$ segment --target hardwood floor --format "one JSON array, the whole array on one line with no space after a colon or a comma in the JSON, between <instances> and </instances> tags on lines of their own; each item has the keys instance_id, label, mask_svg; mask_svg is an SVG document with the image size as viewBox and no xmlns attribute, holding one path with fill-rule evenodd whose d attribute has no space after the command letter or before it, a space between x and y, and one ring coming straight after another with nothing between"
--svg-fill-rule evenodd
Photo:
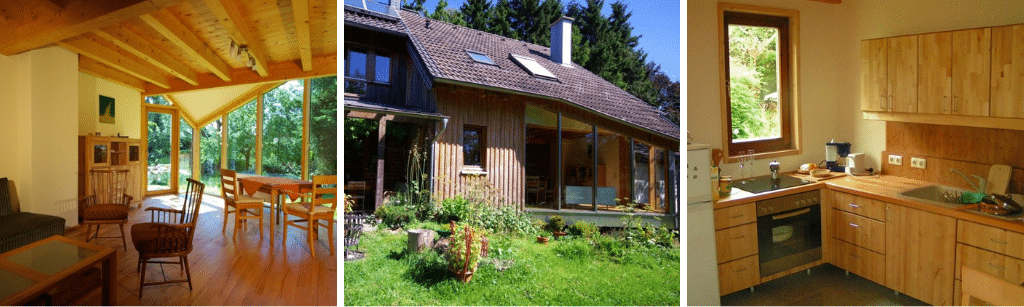
<instances>
[{"instance_id":1,"label":"hardwood floor","mask_svg":"<svg viewBox=\"0 0 1024 307\"><path fill-rule=\"evenodd\" d=\"M825 264L811 268L811 275L801 272L770 281L754 287L754 293L744 289L721 297L722 306L835 306L839 305L852 306L923 306L928 304L903 294L896 295L894 291L883 286L853 274L846 276L844 270L830 264Z\"/></svg>"},{"instance_id":2,"label":"hardwood floor","mask_svg":"<svg viewBox=\"0 0 1024 307\"><path fill-rule=\"evenodd\" d=\"M198 222L200 226L193 240L193 250L189 257L193 288L190 292L187 282L144 287L143 298L139 300L139 273L136 269L138 254L132 245L130 230L131 225L150 221L150 216L143 208L154 206L180 208L182 200L173 195L147 198L140 209L132 207L125 230L128 246L125 252L120 239L98 239L92 243L115 248L118 254L117 301L119 305L338 305L338 255L330 255L326 229L321 228L319 240L314 248L316 258L311 257L304 230L290 229L287 247L282 245L282 227L280 222L273 231L265 228L265 238L260 240L257 223L253 223L236 238L232 239L233 218L229 217L226 233L221 233L223 218L223 200L216 196L204 195ZM147 268L146 281L182 279L185 272L176 265L150 264ZM77 305L100 305L100 292L98 288L77 301ZM65 236L80 240L86 239L85 227L78 227L68 231ZM117 226L105 226L99 236L111 236L119 233ZM265 218L271 217L270 210L265 208ZM269 228L269 221L265 221L265 227Z\"/></svg>"}]
</instances>

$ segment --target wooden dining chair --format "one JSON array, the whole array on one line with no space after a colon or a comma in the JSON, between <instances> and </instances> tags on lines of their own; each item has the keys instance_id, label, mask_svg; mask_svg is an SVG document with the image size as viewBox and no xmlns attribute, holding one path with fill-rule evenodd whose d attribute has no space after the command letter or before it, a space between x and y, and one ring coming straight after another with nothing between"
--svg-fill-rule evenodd
<instances>
[{"instance_id":1,"label":"wooden dining chair","mask_svg":"<svg viewBox=\"0 0 1024 307\"><path fill-rule=\"evenodd\" d=\"M193 246L192 244L205 185L189 177L184 198L184 202L181 210L152 207L145 209L151 213L151 222L135 224L131 228L133 243L139 254L137 268L140 272L139 298L142 299L143 287L147 286L174 283L187 282L191 292L192 286L188 258ZM150 263L169 264L179 264L185 272L187 278L183 280L166 280L166 275L164 281L147 283L145 281L146 265ZM179 261L154 261L153 258L169 258L177 257Z\"/></svg>"},{"instance_id":2,"label":"wooden dining chair","mask_svg":"<svg viewBox=\"0 0 1024 307\"><path fill-rule=\"evenodd\" d=\"M87 225L87 235L86 242L96 239L121 238L126 251L126 241L123 226L127 223L129 207L133 197L126 194L128 182L127 178L128 170L100 169L92 169L90 173L92 185L92 194L82 197L81 201L84 207L82 224ZM100 226L105 224L116 224L120 229L121 236L109 236L103 237L99 236ZM92 235L92 225L96 225L96 234Z\"/></svg>"},{"instance_id":3,"label":"wooden dining chair","mask_svg":"<svg viewBox=\"0 0 1024 307\"><path fill-rule=\"evenodd\" d=\"M312 180L313 184L312 192L308 202L299 202L287 204L282 208L285 214L283 243L287 252L288 226L307 230L307 239L310 249L311 255L315 257L314 247L320 225L327 228L331 256L335 253L333 234L335 215L337 204L337 175L325 175L323 176L313 176ZM292 220L287 217L292 216L299 218Z\"/></svg>"},{"instance_id":4,"label":"wooden dining chair","mask_svg":"<svg viewBox=\"0 0 1024 307\"><path fill-rule=\"evenodd\" d=\"M237 237L238 229L241 227L247 231L247 220L252 219L259 219L259 226L260 238L263 239L263 200L258 198L242 195L236 172L232 170L225 169L221 169L221 183L222 197L224 200L224 217L222 229L223 234L226 230L227 219L229 214L235 213L233 239Z\"/></svg>"},{"instance_id":5,"label":"wooden dining chair","mask_svg":"<svg viewBox=\"0 0 1024 307\"><path fill-rule=\"evenodd\" d=\"M1024 286L1018 285L997 277L971 268L963 265L961 274L962 278L962 296L960 306L976 305L979 301L996 306L1017 306L1024 305Z\"/></svg>"}]
</instances>

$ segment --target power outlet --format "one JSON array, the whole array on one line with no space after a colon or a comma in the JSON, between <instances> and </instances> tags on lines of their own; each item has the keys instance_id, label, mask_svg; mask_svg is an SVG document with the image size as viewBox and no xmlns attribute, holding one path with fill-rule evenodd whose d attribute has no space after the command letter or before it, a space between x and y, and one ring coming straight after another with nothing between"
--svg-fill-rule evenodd
<instances>
[{"instance_id":1,"label":"power outlet","mask_svg":"<svg viewBox=\"0 0 1024 307\"><path fill-rule=\"evenodd\" d=\"M914 168L922 169L926 169L926 160L923 158L912 157L911 162L911 167Z\"/></svg>"},{"instance_id":2,"label":"power outlet","mask_svg":"<svg viewBox=\"0 0 1024 307\"><path fill-rule=\"evenodd\" d=\"M888 158L888 163L894 165L902 165L902 156L896 155L889 155Z\"/></svg>"}]
</instances>

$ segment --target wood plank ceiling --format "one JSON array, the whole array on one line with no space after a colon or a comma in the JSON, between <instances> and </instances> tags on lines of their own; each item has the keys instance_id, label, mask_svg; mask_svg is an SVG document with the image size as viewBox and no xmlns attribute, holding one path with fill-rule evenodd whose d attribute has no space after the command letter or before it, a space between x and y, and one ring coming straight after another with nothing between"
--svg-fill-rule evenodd
<instances>
[{"instance_id":1,"label":"wood plank ceiling","mask_svg":"<svg viewBox=\"0 0 1024 307\"><path fill-rule=\"evenodd\" d=\"M0 53L8 56L55 44L80 54L79 71L139 90L145 96L175 93L228 86L285 81L291 79L335 75L337 59L337 2L332 0L0 0L0 33ZM232 42L246 47L256 65L248 66L249 58L244 52L239 58L230 53Z\"/></svg>"}]
</instances>

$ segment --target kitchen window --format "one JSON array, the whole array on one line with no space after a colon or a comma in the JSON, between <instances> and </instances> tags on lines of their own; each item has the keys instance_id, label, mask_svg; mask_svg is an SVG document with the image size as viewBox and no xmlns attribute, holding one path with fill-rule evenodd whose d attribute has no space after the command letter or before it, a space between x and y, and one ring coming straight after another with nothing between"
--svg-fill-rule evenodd
<instances>
[{"instance_id":1,"label":"kitchen window","mask_svg":"<svg viewBox=\"0 0 1024 307\"><path fill-rule=\"evenodd\" d=\"M722 80L722 100L723 141L731 163L742 156L772 157L799 153L799 144L797 118L797 92L796 85L798 38L798 11L720 3L718 11L721 15L719 36L722 43L720 52Z\"/></svg>"},{"instance_id":2,"label":"kitchen window","mask_svg":"<svg viewBox=\"0 0 1024 307\"><path fill-rule=\"evenodd\" d=\"M349 48L346 50L345 63L345 93L350 94L361 95L366 94L371 84L378 84L387 85L390 83L391 65L391 56L379 51L355 48Z\"/></svg>"}]
</instances>

